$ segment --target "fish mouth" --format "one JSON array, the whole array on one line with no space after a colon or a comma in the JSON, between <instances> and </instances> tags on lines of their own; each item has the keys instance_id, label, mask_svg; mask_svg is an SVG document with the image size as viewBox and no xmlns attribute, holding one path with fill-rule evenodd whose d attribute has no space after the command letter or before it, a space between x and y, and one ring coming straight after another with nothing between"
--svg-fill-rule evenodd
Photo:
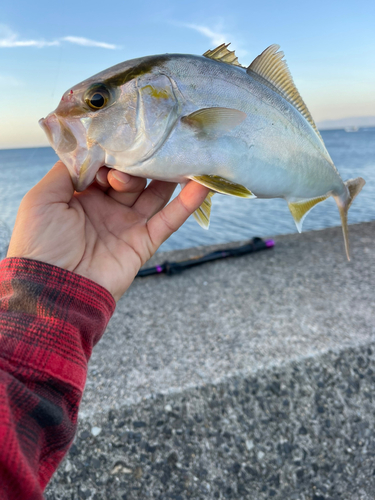
<instances>
[{"instance_id":1,"label":"fish mouth","mask_svg":"<svg viewBox=\"0 0 375 500\"><path fill-rule=\"evenodd\" d=\"M42 118L39 122L40 126L43 128L52 147L59 153L65 154L75 150L77 147L77 141L75 137L72 132L66 124L61 120L58 117L55 113L50 113L46 118Z\"/></svg>"},{"instance_id":2,"label":"fish mouth","mask_svg":"<svg viewBox=\"0 0 375 500\"><path fill-rule=\"evenodd\" d=\"M79 192L84 190L92 183L99 168L104 165L105 157L105 153L99 144L93 143L89 146L86 140L86 129L84 124L80 120L76 120L68 125L54 113L50 113L46 118L43 118L38 122L45 132L51 145L68 169L74 186L75 190Z\"/></svg>"}]
</instances>

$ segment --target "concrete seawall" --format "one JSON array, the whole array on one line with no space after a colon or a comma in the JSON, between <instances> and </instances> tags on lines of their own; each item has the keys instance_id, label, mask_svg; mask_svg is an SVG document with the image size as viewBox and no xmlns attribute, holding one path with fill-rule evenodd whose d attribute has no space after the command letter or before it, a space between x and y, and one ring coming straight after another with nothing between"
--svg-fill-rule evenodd
<instances>
[{"instance_id":1,"label":"concrete seawall","mask_svg":"<svg viewBox=\"0 0 375 500\"><path fill-rule=\"evenodd\" d=\"M276 249L233 259L206 264L173 277L161 276L137 279L120 302L104 336L92 356L76 442L47 489L46 499L198 499L203 498L327 500L375 499L375 222L349 226L353 261L346 261L340 228L276 237ZM181 259L201 253L202 248L155 255L152 263Z\"/></svg>"}]
</instances>

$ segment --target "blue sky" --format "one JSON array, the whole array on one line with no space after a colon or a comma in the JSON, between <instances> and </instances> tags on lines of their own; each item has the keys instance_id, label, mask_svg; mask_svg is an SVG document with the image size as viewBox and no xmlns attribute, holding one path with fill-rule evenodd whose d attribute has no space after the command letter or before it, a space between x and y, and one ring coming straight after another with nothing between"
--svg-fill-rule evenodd
<instances>
[{"instance_id":1,"label":"blue sky","mask_svg":"<svg viewBox=\"0 0 375 500\"><path fill-rule=\"evenodd\" d=\"M47 141L37 122L56 107L64 91L86 78L121 61L145 55L169 52L200 54L224 41L231 42L242 64L247 65L270 44L278 43L284 52L296 84L316 121L354 116L375 116L375 36L374 31L375 1L317 0L313 2L293 1L195 1L116 1L106 2L93 0L86 2L67 0L63 2L43 1L16 1L2 3L0 22L0 89L4 98L1 108L0 135L0 148L45 145Z\"/></svg>"}]
</instances>

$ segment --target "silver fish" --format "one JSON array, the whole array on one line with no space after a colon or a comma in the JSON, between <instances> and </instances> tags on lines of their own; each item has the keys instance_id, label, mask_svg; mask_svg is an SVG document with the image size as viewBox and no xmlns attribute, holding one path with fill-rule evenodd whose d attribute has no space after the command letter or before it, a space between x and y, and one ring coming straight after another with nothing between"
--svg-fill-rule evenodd
<instances>
[{"instance_id":1,"label":"silver fish","mask_svg":"<svg viewBox=\"0 0 375 500\"><path fill-rule=\"evenodd\" d=\"M81 191L91 184L99 168L104 165L135 176L184 183L191 179L210 188L210 193L201 207L193 214L202 227L208 228L211 208L211 197L214 192L247 198L284 198L300 232L304 216L318 203L333 195L340 212L347 256L349 260L347 213L353 200L366 182L360 177L343 182L327 150L315 124L293 81L278 45L271 45L246 68L242 67L228 45L223 44L201 56L177 54L156 55L130 60L108 69L75 86L64 94L57 109L40 122L57 154L68 167L76 190Z\"/></svg>"}]
</instances>

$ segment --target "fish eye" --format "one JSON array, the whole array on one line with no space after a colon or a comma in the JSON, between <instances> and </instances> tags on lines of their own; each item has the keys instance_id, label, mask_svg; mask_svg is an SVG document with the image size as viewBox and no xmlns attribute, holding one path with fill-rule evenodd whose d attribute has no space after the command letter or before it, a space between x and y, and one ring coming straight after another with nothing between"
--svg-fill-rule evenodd
<instances>
[{"instance_id":1,"label":"fish eye","mask_svg":"<svg viewBox=\"0 0 375 500\"><path fill-rule=\"evenodd\" d=\"M109 98L109 94L108 90L104 87L94 88L89 90L85 98L85 102L89 105L88 106L94 110L99 110L106 106L108 102Z\"/></svg>"}]
</instances>

